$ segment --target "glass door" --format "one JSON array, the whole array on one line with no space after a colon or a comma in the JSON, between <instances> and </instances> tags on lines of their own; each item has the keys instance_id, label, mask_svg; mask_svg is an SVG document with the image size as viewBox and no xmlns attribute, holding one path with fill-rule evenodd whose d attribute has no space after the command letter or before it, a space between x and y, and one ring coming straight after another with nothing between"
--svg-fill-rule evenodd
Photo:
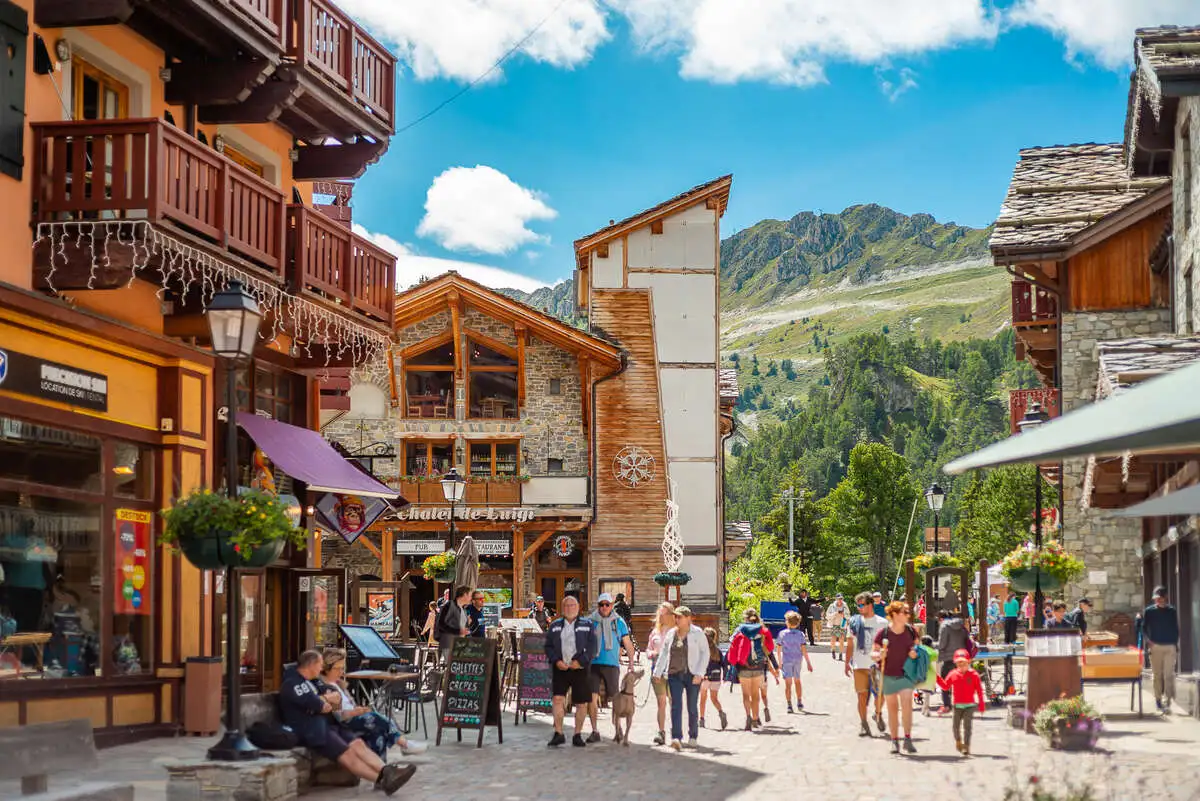
<instances>
[{"instance_id":1,"label":"glass door","mask_svg":"<svg viewBox=\"0 0 1200 801\"><path fill-rule=\"evenodd\" d=\"M347 619L346 598L347 583L345 570L293 570L289 572L293 589L288 595L296 603L295 614L296 624L293 636L285 646L290 662L303 650L337 646L339 638L338 626Z\"/></svg>"}]
</instances>

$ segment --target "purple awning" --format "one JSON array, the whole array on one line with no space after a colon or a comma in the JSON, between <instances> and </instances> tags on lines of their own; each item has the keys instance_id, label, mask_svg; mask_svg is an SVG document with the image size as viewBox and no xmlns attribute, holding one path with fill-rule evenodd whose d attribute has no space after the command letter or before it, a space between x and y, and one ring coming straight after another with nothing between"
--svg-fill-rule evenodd
<instances>
[{"instance_id":1,"label":"purple awning","mask_svg":"<svg viewBox=\"0 0 1200 801\"><path fill-rule=\"evenodd\" d=\"M240 414L237 419L238 423L275 465L294 479L304 482L309 490L393 499L400 494L366 474L344 458L317 432L255 415Z\"/></svg>"}]
</instances>

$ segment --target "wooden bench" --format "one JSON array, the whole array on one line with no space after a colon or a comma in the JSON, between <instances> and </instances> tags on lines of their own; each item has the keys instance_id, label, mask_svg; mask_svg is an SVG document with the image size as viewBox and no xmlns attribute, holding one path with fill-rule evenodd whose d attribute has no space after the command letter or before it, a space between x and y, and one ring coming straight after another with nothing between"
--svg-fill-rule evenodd
<instances>
[{"instance_id":1,"label":"wooden bench","mask_svg":"<svg viewBox=\"0 0 1200 801\"><path fill-rule=\"evenodd\" d=\"M267 751L273 756L289 755L295 759L299 791L303 793L315 786L355 787L360 779L338 764L302 746L286 751ZM275 728L282 725L278 707L278 693L242 694L241 706L242 732L248 731L251 726L260 722Z\"/></svg>"},{"instance_id":2,"label":"wooden bench","mask_svg":"<svg viewBox=\"0 0 1200 801\"><path fill-rule=\"evenodd\" d=\"M48 780L50 775L94 769L98 764L91 723L87 720L71 720L62 722L22 726L0 729L0 781L21 780L21 797L31 799L53 799L57 801L134 801L133 785L97 782L49 791Z\"/></svg>"}]
</instances>

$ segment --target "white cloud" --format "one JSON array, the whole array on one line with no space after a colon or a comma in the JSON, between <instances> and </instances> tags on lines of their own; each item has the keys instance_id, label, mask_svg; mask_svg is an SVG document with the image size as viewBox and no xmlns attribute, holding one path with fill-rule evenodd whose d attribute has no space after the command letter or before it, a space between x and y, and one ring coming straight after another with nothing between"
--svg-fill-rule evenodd
<instances>
[{"instance_id":1,"label":"white cloud","mask_svg":"<svg viewBox=\"0 0 1200 801\"><path fill-rule=\"evenodd\" d=\"M887 97L890 102L896 102L900 96L911 90L920 87L916 80L917 74L912 68L904 67L899 70L894 78L891 70L884 67L878 67L875 72L882 93Z\"/></svg>"},{"instance_id":2,"label":"white cloud","mask_svg":"<svg viewBox=\"0 0 1200 801\"><path fill-rule=\"evenodd\" d=\"M548 282L492 266L470 262L419 255L411 245L404 244L386 234L371 232L356 222L353 226L354 232L397 256L396 289L403 290L425 279L432 278L451 270L494 289L511 288L531 292L541 287L548 286Z\"/></svg>"},{"instance_id":3,"label":"white cloud","mask_svg":"<svg viewBox=\"0 0 1200 801\"><path fill-rule=\"evenodd\" d=\"M1090 56L1106 68L1119 69L1132 61L1134 32L1136 28L1170 24L1190 25L1200 22L1200 8L1195 0L1021 0L1008 16L1012 23L1046 28L1065 41L1069 59L1075 60L1082 55Z\"/></svg>"},{"instance_id":4,"label":"white cloud","mask_svg":"<svg viewBox=\"0 0 1200 801\"><path fill-rule=\"evenodd\" d=\"M482 75L510 49L545 21L522 47L523 56L556 67L573 67L588 61L597 47L609 38L604 14L597 0L340 0L339 5L395 49L419 79L446 77L468 82Z\"/></svg>"},{"instance_id":5,"label":"white cloud","mask_svg":"<svg viewBox=\"0 0 1200 801\"><path fill-rule=\"evenodd\" d=\"M999 20L983 0L723 0L605 0L629 19L635 37L646 50L680 54L682 76L722 83L757 80L804 87L826 81L825 64L838 61L866 64L884 64L889 57L912 55L973 41L994 39Z\"/></svg>"},{"instance_id":6,"label":"white cloud","mask_svg":"<svg viewBox=\"0 0 1200 801\"><path fill-rule=\"evenodd\" d=\"M504 254L530 243L549 240L527 227L530 222L554 219L558 213L548 205L541 194L518 184L503 173L491 167L478 165L474 167L454 167L446 170L435 178L427 192L424 215L417 230L419 236L432 238L447 249L492 254Z\"/></svg>"}]
</instances>

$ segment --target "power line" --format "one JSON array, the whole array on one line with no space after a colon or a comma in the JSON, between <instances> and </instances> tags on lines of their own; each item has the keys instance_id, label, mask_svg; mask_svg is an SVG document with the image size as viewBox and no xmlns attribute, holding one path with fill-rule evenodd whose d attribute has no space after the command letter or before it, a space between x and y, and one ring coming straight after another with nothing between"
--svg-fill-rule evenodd
<instances>
[{"instance_id":1,"label":"power line","mask_svg":"<svg viewBox=\"0 0 1200 801\"><path fill-rule=\"evenodd\" d=\"M446 99L426 113L395 131L396 135L403 133L428 119L474 88L488 77L521 48L565 5L568 0L561 0L554 8L522 38L501 56L492 66L461 89Z\"/></svg>"}]
</instances>

